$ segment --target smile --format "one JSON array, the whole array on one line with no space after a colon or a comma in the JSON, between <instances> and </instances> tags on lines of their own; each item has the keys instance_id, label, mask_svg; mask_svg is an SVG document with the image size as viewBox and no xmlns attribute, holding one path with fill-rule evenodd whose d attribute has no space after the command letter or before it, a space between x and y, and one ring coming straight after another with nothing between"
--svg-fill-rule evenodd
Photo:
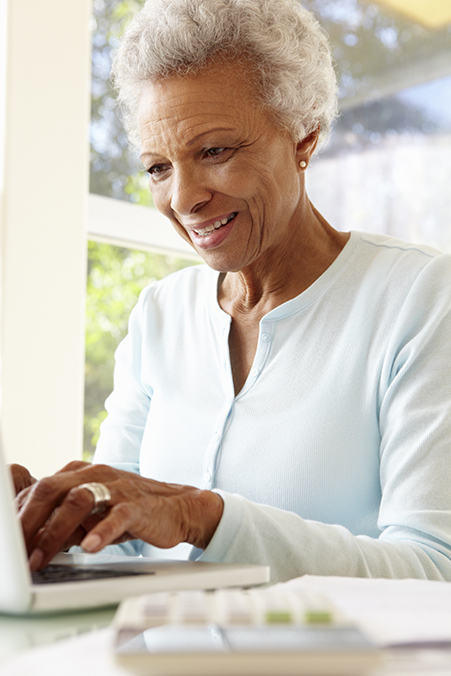
<instances>
[{"instance_id":1,"label":"smile","mask_svg":"<svg viewBox=\"0 0 451 676\"><path fill-rule=\"evenodd\" d=\"M217 221L209 225L204 228L198 229L194 229L195 233L200 236L206 236L215 230L225 225L231 221L237 214L237 212L234 212L225 218Z\"/></svg>"}]
</instances>

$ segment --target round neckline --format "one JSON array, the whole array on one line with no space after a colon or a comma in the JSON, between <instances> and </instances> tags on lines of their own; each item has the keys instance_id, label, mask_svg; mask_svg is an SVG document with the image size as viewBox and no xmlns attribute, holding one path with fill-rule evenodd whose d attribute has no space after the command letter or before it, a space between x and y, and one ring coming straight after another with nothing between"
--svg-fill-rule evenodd
<instances>
[{"instance_id":1,"label":"round neckline","mask_svg":"<svg viewBox=\"0 0 451 676\"><path fill-rule=\"evenodd\" d=\"M354 253L361 239L361 233L356 231L350 231L350 237L338 255L331 264L309 287L293 298L283 303L272 310L263 317L262 320L276 320L294 313L298 311L310 303L320 294L324 291L346 265ZM214 271L210 271L214 274L215 283L211 285L209 289L210 305L213 314L223 322L225 317L230 323L231 317L220 306L218 300L219 286L226 273Z\"/></svg>"}]
</instances>

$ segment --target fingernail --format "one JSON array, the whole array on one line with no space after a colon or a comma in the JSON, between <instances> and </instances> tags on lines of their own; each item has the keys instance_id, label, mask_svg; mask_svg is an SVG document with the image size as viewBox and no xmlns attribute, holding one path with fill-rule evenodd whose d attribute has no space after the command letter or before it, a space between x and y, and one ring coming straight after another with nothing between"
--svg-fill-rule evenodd
<instances>
[{"instance_id":1,"label":"fingernail","mask_svg":"<svg viewBox=\"0 0 451 676\"><path fill-rule=\"evenodd\" d=\"M94 533L89 533L83 540L81 543L81 547L88 552L93 552L99 549L102 542L101 538L98 534Z\"/></svg>"},{"instance_id":2,"label":"fingernail","mask_svg":"<svg viewBox=\"0 0 451 676\"><path fill-rule=\"evenodd\" d=\"M44 552L40 549L36 547L32 553L29 559L29 566L31 571L34 572L40 568L44 559Z\"/></svg>"}]
</instances>

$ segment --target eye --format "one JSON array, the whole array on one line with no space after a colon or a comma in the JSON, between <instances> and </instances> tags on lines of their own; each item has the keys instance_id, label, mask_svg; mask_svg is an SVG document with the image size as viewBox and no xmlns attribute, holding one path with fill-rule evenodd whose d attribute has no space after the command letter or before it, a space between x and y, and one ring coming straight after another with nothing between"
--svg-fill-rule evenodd
<instances>
[{"instance_id":1,"label":"eye","mask_svg":"<svg viewBox=\"0 0 451 676\"><path fill-rule=\"evenodd\" d=\"M164 164L155 164L146 169L146 171L150 177L151 181L156 181L165 179L168 176L168 172L170 168L170 165Z\"/></svg>"},{"instance_id":2,"label":"eye","mask_svg":"<svg viewBox=\"0 0 451 676\"><path fill-rule=\"evenodd\" d=\"M212 147L214 148L209 148L205 151L205 155L209 157L214 157L218 156L226 150L226 148L224 147Z\"/></svg>"},{"instance_id":3,"label":"eye","mask_svg":"<svg viewBox=\"0 0 451 676\"><path fill-rule=\"evenodd\" d=\"M157 164L150 167L146 170L148 174L153 175L157 175L164 171L164 165L159 165Z\"/></svg>"}]
</instances>

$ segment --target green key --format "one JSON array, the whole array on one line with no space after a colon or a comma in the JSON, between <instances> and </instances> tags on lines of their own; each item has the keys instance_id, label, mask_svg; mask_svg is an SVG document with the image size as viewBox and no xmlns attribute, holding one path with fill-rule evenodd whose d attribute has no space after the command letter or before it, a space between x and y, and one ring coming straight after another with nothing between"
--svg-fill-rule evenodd
<instances>
[{"instance_id":1,"label":"green key","mask_svg":"<svg viewBox=\"0 0 451 676\"><path fill-rule=\"evenodd\" d=\"M321 623L331 623L333 618L331 612L327 610L323 610L317 609L319 610L307 610L304 616L305 622L310 624Z\"/></svg>"},{"instance_id":2,"label":"green key","mask_svg":"<svg viewBox=\"0 0 451 676\"><path fill-rule=\"evenodd\" d=\"M292 617L291 613L287 610L270 610L265 613L265 619L266 623L292 623Z\"/></svg>"}]
</instances>

